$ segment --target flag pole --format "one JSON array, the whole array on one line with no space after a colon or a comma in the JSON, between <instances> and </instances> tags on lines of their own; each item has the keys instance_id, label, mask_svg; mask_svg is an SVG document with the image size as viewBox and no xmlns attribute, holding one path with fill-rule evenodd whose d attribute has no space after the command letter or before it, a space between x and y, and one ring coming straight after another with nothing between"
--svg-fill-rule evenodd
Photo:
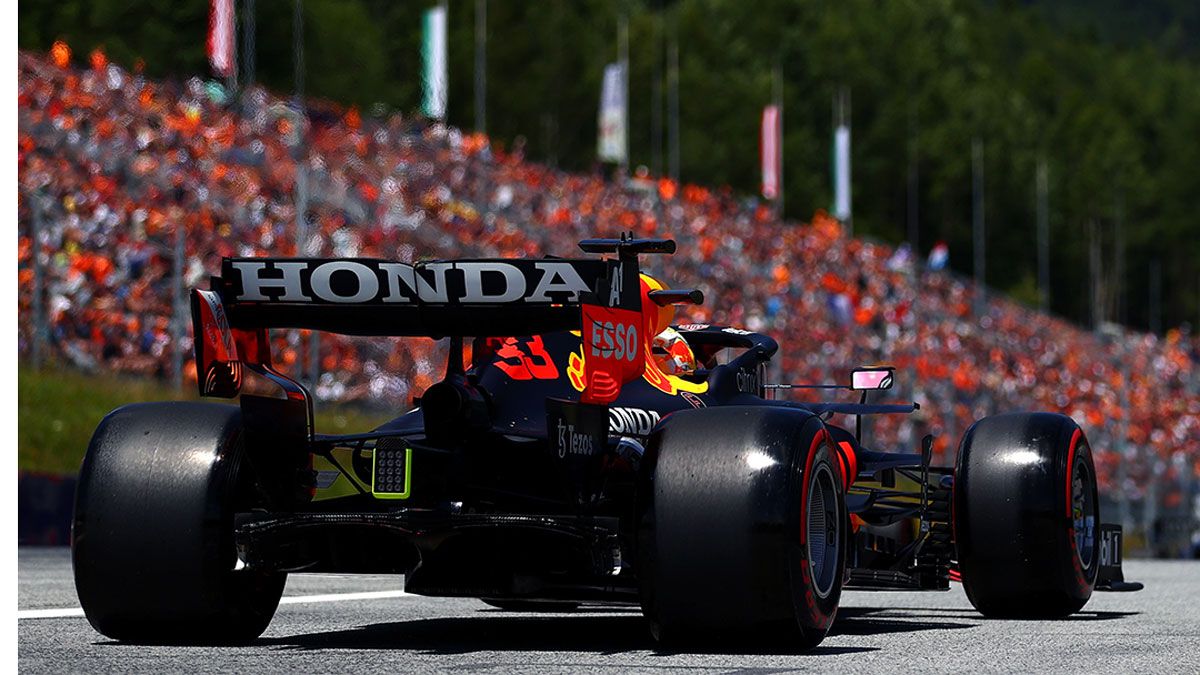
<instances>
[{"instance_id":1,"label":"flag pole","mask_svg":"<svg viewBox=\"0 0 1200 675\"><path fill-rule=\"evenodd\" d=\"M1048 210L1048 169L1045 155L1040 155L1038 160L1036 178L1036 210L1038 254L1039 308L1044 312L1049 311L1050 299L1049 233Z\"/></svg>"},{"instance_id":2,"label":"flag pole","mask_svg":"<svg viewBox=\"0 0 1200 675\"><path fill-rule=\"evenodd\" d=\"M972 183L973 187L972 212L975 297L975 314L977 318L982 316L985 311L986 292L985 288L986 278L986 243L984 203L984 142L977 136L972 143Z\"/></svg>"},{"instance_id":3,"label":"flag pole","mask_svg":"<svg viewBox=\"0 0 1200 675\"><path fill-rule=\"evenodd\" d=\"M254 85L256 64L256 0L244 0L244 21L242 25L244 70L243 77L243 83L246 88Z\"/></svg>"},{"instance_id":4,"label":"flag pole","mask_svg":"<svg viewBox=\"0 0 1200 675\"><path fill-rule=\"evenodd\" d=\"M475 127L478 132L486 134L486 61L487 39L487 0L475 0L475 52L474 105Z\"/></svg>"},{"instance_id":5,"label":"flag pole","mask_svg":"<svg viewBox=\"0 0 1200 675\"><path fill-rule=\"evenodd\" d=\"M668 169L671 180L678 183L680 179L680 127L679 80L678 49L677 18L672 14L670 36L668 75Z\"/></svg>"},{"instance_id":6,"label":"flag pole","mask_svg":"<svg viewBox=\"0 0 1200 675\"><path fill-rule=\"evenodd\" d=\"M783 89L784 85L782 63L781 59L777 59L773 74L773 101L777 107L776 132L776 154L777 158L776 167L777 175L776 216L782 223L785 211L784 154L784 108Z\"/></svg>"},{"instance_id":7,"label":"flag pole","mask_svg":"<svg viewBox=\"0 0 1200 675\"><path fill-rule=\"evenodd\" d=\"M658 179L663 175L662 129L663 125L663 76L665 56L664 51L664 33L663 18L661 10L654 14L653 33L651 99L651 125L650 134L651 140L650 167L651 175Z\"/></svg>"},{"instance_id":8,"label":"flag pole","mask_svg":"<svg viewBox=\"0 0 1200 675\"><path fill-rule=\"evenodd\" d=\"M630 78L629 67L628 22L628 15L622 11L619 22L618 31L618 44L619 60L621 67L624 106L622 112L622 127L624 131L623 144L624 142L623 158L619 165L619 172L623 179L628 176L629 148L629 82Z\"/></svg>"},{"instance_id":9,"label":"flag pole","mask_svg":"<svg viewBox=\"0 0 1200 675\"><path fill-rule=\"evenodd\" d=\"M229 75L226 79L226 87L231 98L238 89L238 82L239 60L236 53L237 49L238 24L235 0L229 0L229 9L231 28L229 37L232 51L235 53L231 61L231 70Z\"/></svg>"}]
</instances>

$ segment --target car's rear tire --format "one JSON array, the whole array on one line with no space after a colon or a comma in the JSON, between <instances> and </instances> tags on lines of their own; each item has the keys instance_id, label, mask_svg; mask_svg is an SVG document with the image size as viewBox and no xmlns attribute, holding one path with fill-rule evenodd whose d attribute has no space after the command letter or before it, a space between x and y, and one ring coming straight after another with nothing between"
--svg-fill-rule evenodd
<instances>
[{"instance_id":1,"label":"car's rear tire","mask_svg":"<svg viewBox=\"0 0 1200 675\"><path fill-rule=\"evenodd\" d=\"M828 433L818 417L795 409L748 406L676 412L666 418L649 439L639 492L638 568L643 610L659 641L784 639L797 649L809 649L823 640L836 614L844 575L847 521L842 480Z\"/></svg>"},{"instance_id":2,"label":"car's rear tire","mask_svg":"<svg viewBox=\"0 0 1200 675\"><path fill-rule=\"evenodd\" d=\"M1062 617L1080 610L1091 596L1099 565L1099 504L1095 470L1088 443L1080 427L1069 417L1048 413L1016 413L986 417L970 427L962 439L955 472L953 515L956 550L964 588L974 608L989 617L1040 618Z\"/></svg>"},{"instance_id":3,"label":"car's rear tire","mask_svg":"<svg viewBox=\"0 0 1200 675\"><path fill-rule=\"evenodd\" d=\"M87 619L102 634L118 640L146 643L234 643L252 640L264 631L278 606L286 574L235 568L236 554L233 536L233 514L256 503L254 485L244 451L240 408L234 406L188 402L135 404L114 410L101 422L91 441L78 481L72 537L73 566L77 591Z\"/></svg>"}]
</instances>

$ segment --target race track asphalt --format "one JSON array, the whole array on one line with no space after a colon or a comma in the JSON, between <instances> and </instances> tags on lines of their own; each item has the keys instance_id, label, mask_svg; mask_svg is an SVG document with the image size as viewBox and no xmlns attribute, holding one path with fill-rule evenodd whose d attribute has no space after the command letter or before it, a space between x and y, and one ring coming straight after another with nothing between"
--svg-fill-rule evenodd
<instances>
[{"instance_id":1,"label":"race track asphalt","mask_svg":"<svg viewBox=\"0 0 1200 675\"><path fill-rule=\"evenodd\" d=\"M987 621L972 610L959 586L946 593L846 593L831 635L811 654L795 654L783 649L713 648L689 653L657 649L639 613L621 611L590 611L566 614L532 615L502 612L475 600L435 599L393 593L371 599L347 600L338 594L402 590L400 577L292 575L284 595L289 596L262 639L243 647L147 647L118 644L96 633L82 616L31 618L78 608L67 549L19 549L18 642L19 672L355 672L469 671L478 672L702 671L939 672L1200 672L1200 562L1126 561L1126 578L1146 582L1146 590L1132 594L1097 593L1081 614L1059 621Z\"/></svg>"}]
</instances>

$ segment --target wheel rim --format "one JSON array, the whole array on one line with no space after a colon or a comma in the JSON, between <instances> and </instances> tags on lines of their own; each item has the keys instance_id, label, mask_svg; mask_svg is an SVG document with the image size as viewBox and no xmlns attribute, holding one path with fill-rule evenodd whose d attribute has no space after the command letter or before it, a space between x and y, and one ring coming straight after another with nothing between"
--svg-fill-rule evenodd
<instances>
[{"instance_id":1,"label":"wheel rim","mask_svg":"<svg viewBox=\"0 0 1200 675\"><path fill-rule=\"evenodd\" d=\"M1093 478L1089 468L1084 461L1076 461L1073 466L1071 495L1072 507L1072 516L1076 553L1082 566L1086 569L1091 568L1095 547L1095 515L1094 492L1092 488Z\"/></svg>"},{"instance_id":2,"label":"wheel rim","mask_svg":"<svg viewBox=\"0 0 1200 675\"><path fill-rule=\"evenodd\" d=\"M836 577L837 559L841 538L841 523L837 511L836 490L832 474L827 464L819 464L811 475L808 493L806 535L809 570L816 595L826 597L832 589Z\"/></svg>"}]
</instances>

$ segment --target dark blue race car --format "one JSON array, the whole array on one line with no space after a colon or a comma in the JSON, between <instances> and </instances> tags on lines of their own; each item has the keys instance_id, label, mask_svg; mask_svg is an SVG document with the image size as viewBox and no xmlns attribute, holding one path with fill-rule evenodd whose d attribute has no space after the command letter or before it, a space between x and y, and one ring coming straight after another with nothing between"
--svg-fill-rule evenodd
<instances>
[{"instance_id":1,"label":"dark blue race car","mask_svg":"<svg viewBox=\"0 0 1200 675\"><path fill-rule=\"evenodd\" d=\"M513 610L559 610L590 603L641 607L657 640L777 638L804 650L820 643L834 620L843 589L944 590L961 581L974 607L987 616L1044 617L1076 613L1096 589L1134 589L1120 577L1120 528L1101 524L1095 469L1087 439L1072 419L1052 413L1013 413L980 419L962 438L955 467L930 466L931 436L909 451L874 447L855 429L833 425L832 415L909 414L917 404L881 402L895 375L887 366L854 369L844 384L771 384L763 376L779 345L770 337L731 326L668 325L673 304L702 302L698 291L670 290L639 273L639 256L673 253L674 241L624 239L582 241L583 250L606 258L435 261L415 264L363 259L227 259L208 289L192 291L196 359L202 395L239 399L238 405L184 402L131 405L111 412L96 431L82 469L72 536L76 585L87 618L103 635L134 642L244 642L259 636L273 617L288 572L403 573L408 593L473 597ZM446 338L449 348L444 377L415 400L413 409L372 431L346 435L315 434L309 392L272 366L269 331L288 327L364 335ZM806 394L852 392L850 401L803 401Z\"/></svg>"}]
</instances>

